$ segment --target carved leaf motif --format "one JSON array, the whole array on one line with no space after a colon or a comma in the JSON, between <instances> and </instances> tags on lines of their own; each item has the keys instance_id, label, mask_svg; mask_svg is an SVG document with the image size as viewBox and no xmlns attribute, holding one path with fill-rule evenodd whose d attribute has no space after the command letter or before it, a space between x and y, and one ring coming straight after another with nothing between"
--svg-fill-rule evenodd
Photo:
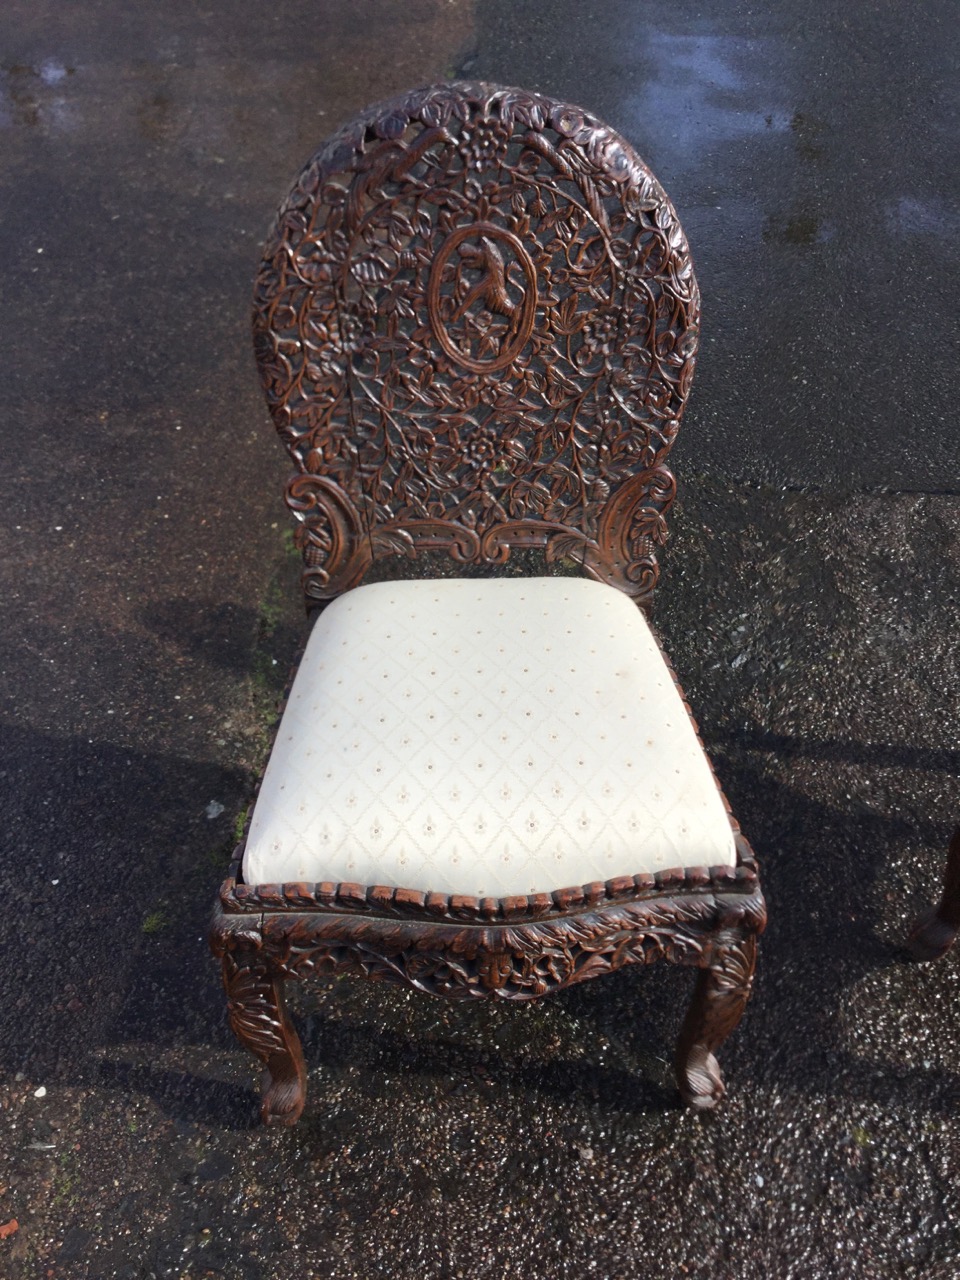
<instances>
[{"instance_id":1,"label":"carved leaf motif","mask_svg":"<svg viewBox=\"0 0 960 1280\"><path fill-rule=\"evenodd\" d=\"M231 1026L237 1036L247 1047L265 1059L275 1053L284 1053L286 1048L269 981L259 967L239 965L232 966L226 981L228 1014Z\"/></svg>"},{"instance_id":2,"label":"carved leaf motif","mask_svg":"<svg viewBox=\"0 0 960 1280\"><path fill-rule=\"evenodd\" d=\"M337 493L317 490L304 520L327 526L327 534L305 540L313 555L311 591L333 595L355 579L356 556L328 532L334 524L363 538L373 531L410 531L415 555L421 522L429 521L433 546L446 524L450 546L460 546L458 528L473 530L478 554L486 535L505 522L530 525L524 543L545 545L565 527L595 561L609 556L596 534L622 485L662 465L674 437L692 378L699 302L687 247L676 214L651 174L620 137L590 116L537 95L459 84L407 95L345 128L309 163L282 210L266 250L254 300L257 353L269 405L298 467L334 480ZM628 573L606 558L605 575L637 596L648 592L657 574L652 544L662 539L661 527L643 536L642 568ZM621 423L621 437L598 451L610 415ZM461 438L453 423L466 411L473 434ZM390 553L397 541L377 535L378 554ZM340 433L350 448L330 449L329 432ZM522 475L525 488L509 488Z\"/></svg>"},{"instance_id":3,"label":"carved leaf motif","mask_svg":"<svg viewBox=\"0 0 960 1280\"><path fill-rule=\"evenodd\" d=\"M750 957L725 943L717 950L718 909L712 898L642 900L618 909L495 930L438 928L434 934L422 923L410 927L396 921L306 915L295 917L285 928L283 945L275 942L269 947L280 976L301 978L346 970L457 999L487 998L525 1000L635 963L648 964L660 959L687 965L713 965L718 982L739 990L750 979L744 968ZM241 969L229 994L237 1004L246 1043L256 1038L259 1053L273 1052L279 1031L264 1010L257 983Z\"/></svg>"}]
</instances>

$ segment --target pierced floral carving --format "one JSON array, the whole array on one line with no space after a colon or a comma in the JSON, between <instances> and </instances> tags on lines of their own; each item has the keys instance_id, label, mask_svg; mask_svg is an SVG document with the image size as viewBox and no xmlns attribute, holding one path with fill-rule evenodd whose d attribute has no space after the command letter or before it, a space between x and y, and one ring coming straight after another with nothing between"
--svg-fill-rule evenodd
<instances>
[{"instance_id":1,"label":"pierced floral carving","mask_svg":"<svg viewBox=\"0 0 960 1280\"><path fill-rule=\"evenodd\" d=\"M673 483L663 464L678 428L695 364L699 300L689 254L676 214L656 180L622 139L597 120L573 108L515 90L459 83L396 99L342 130L309 163L282 207L255 288L255 335L264 388L278 428L300 471L327 483L308 487L309 504L289 490L307 560L306 593L322 600L356 583L372 558L444 546L461 561L503 560L516 545L545 547L547 558L572 557L590 573L643 599L653 588Z\"/></svg>"},{"instance_id":2,"label":"pierced floral carving","mask_svg":"<svg viewBox=\"0 0 960 1280\"><path fill-rule=\"evenodd\" d=\"M758 888L747 894L716 897L683 895L617 904L549 920L486 927L435 922L424 916L407 920L312 911L291 914L269 913L262 921L263 951L277 979L308 979L344 971L409 986L428 993L458 999L529 1000L631 964L648 964L661 960L704 968L714 963L715 941L722 923L724 939L763 930L766 912ZM233 1027L252 1051L265 1055L281 1031L270 1016L265 981L240 963L239 975L229 986ZM215 927L219 947L229 956L232 944L231 916ZM724 989L737 987L740 975L732 961L722 960Z\"/></svg>"}]
</instances>

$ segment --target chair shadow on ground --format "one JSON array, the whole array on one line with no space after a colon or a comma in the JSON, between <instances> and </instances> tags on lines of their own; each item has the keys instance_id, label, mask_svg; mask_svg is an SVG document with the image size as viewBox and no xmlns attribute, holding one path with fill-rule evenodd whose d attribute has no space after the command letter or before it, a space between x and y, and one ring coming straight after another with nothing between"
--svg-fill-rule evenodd
<instances>
[{"instance_id":1,"label":"chair shadow on ground","mask_svg":"<svg viewBox=\"0 0 960 1280\"><path fill-rule=\"evenodd\" d=\"M292 579L288 585L285 581L282 603L268 600L258 609L229 600L196 601L176 597L155 601L143 609L140 616L144 625L164 643L173 646L193 663L205 662L240 678L250 676L251 636L261 641L268 632L271 649L282 665L283 676L304 638L297 592L291 588L298 586L299 563L295 566L296 574L285 561L278 564L277 577Z\"/></svg>"},{"instance_id":2,"label":"chair shadow on ground","mask_svg":"<svg viewBox=\"0 0 960 1280\"><path fill-rule=\"evenodd\" d=\"M771 907L771 924L761 944L760 977L743 1025L723 1049L729 1087L737 1091L763 1088L859 1098L866 1087L876 1101L893 1103L912 1091L933 1111L950 1111L960 1090L960 1079L947 1070L914 1068L855 1056L838 1044L835 1019L851 988L870 972L896 969L903 956L900 944L881 937L871 902L885 853L898 844L941 846L946 828L930 821L919 830L905 821L831 809L780 783L738 750L736 757L715 752L723 781L763 859L764 885ZM499 1053L468 1033L463 1042L426 1032L437 1023L459 1033L478 1010L415 995L412 1034L404 1035L377 1025L394 992L377 984L378 996L360 994L374 988L359 979L344 979L335 999L323 988L299 996L311 1012L300 1019L309 1069L323 1075L350 1065L359 1071L358 1096L378 1099L382 1075L396 1100L396 1078L437 1078L455 1089L490 1088L631 1115L660 1112L678 1105L666 1067L693 976L663 964L647 970L631 969L551 997L597 1044L604 1039L619 1046L619 1065L604 1064L588 1045L582 1058L562 1054L548 1059L531 1052ZM257 1063L250 1059L250 1093L231 1085L221 1098L219 1082L199 1082L197 1092L163 1072L139 1071L127 1077L129 1085L148 1089L164 1107L183 1117L227 1126L256 1124ZM498 1012L516 1031L533 1010L508 1006ZM811 750L842 759L841 744L810 744ZM895 760L892 751L867 748L861 754L884 762ZM221 1015L219 1043L233 1049ZM778 741L778 747L800 752L807 744ZM951 766L944 753L934 754L934 765ZM921 897L904 903L907 916ZM925 767L931 767L931 755L921 754Z\"/></svg>"},{"instance_id":3,"label":"chair shadow on ground","mask_svg":"<svg viewBox=\"0 0 960 1280\"><path fill-rule=\"evenodd\" d=\"M251 781L240 771L108 745L8 729L3 736L3 763L13 784L10 831L15 835L31 823L23 860L1 872L8 901L16 904L17 935L7 930L1 956L16 998L0 1012L0 1062L6 1069L149 1096L172 1119L234 1129L255 1123L257 1064L249 1059L249 1086L217 1076L222 1054L239 1052L227 1026L223 995L203 938L221 869L206 861L212 844L227 836L203 817L211 794L241 807ZM772 921L762 941L758 984L743 1025L722 1051L730 1091L762 1086L830 1093L858 1090L865 1066L837 1045L833 1024L850 988L870 972L894 967L898 948L880 937L872 900L889 854L904 845L945 849L949 826L831 809L773 779L751 751L830 753L829 758L954 768L957 753L799 742L759 733L713 752L724 786L761 859ZM472 1088L478 1062L494 1086L635 1113L674 1105L666 1067L692 976L669 965L642 972L635 969L553 996L588 1034L619 1046L619 1060L607 1064L587 1045L582 1058L562 1054L553 1059L460 1045L442 1031L436 1040L424 1030L438 1020L471 1015L443 1002L416 997L411 1034L400 1034L364 1019L331 1020L324 993L305 1037L309 1066L318 1072L337 1070L359 1052L375 1093L377 1072L394 1077L429 1075ZM874 1097L920 1089L934 1107L947 1105L959 1086L953 1075L873 1062L869 1064ZM123 1046L162 1045L166 1062L136 1065ZM143 933L144 914L161 899L170 921L156 936ZM34 821L40 798L50 793L60 799L44 827ZM904 894L904 921L926 900L918 891ZM190 1065L179 1071L169 1063L180 1052Z\"/></svg>"},{"instance_id":4,"label":"chair shadow on ground","mask_svg":"<svg viewBox=\"0 0 960 1280\"><path fill-rule=\"evenodd\" d=\"M471 1050L471 1046L443 1037L422 1040L367 1025L344 1028L338 1020L314 1014L296 1019L303 1033L308 1070L325 1077L361 1063L357 1094L376 1101L388 1089L395 1099L397 1078L414 1079L431 1092L455 1099L472 1090L489 1096L506 1090L559 1101L574 1100L604 1111L646 1115L681 1106L674 1089L667 1084L619 1067L599 1067L588 1051L582 1059L557 1058L546 1062L530 1061L530 1056ZM101 1084L124 1093L148 1095L167 1116L181 1122L230 1129L259 1128L258 1063L249 1061L250 1085L144 1063L112 1059L108 1048L101 1059L97 1076Z\"/></svg>"}]
</instances>

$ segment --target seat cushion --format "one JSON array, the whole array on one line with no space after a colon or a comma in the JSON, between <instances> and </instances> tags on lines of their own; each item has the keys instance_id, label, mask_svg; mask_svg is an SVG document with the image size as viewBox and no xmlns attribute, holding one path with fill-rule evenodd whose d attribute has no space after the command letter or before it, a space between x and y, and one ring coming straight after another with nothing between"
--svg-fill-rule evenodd
<instances>
[{"instance_id":1,"label":"seat cushion","mask_svg":"<svg viewBox=\"0 0 960 1280\"><path fill-rule=\"evenodd\" d=\"M246 883L344 881L477 896L524 895L667 868L734 864L735 849L731 824L707 760L644 614L616 588L574 578L418 580L362 586L338 598L318 617L300 664L254 810L242 869Z\"/></svg>"}]
</instances>

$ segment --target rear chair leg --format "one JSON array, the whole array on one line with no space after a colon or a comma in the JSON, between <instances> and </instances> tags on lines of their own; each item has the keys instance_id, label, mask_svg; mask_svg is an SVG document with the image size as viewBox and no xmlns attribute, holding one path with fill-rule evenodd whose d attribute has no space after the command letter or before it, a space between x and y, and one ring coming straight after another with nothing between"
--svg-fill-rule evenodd
<instances>
[{"instance_id":1,"label":"rear chair leg","mask_svg":"<svg viewBox=\"0 0 960 1280\"><path fill-rule=\"evenodd\" d=\"M941 897L939 903L922 914L915 922L906 943L906 948L914 960L925 961L937 959L951 948L960 927L960 826L955 831L949 844Z\"/></svg>"},{"instance_id":2,"label":"rear chair leg","mask_svg":"<svg viewBox=\"0 0 960 1280\"><path fill-rule=\"evenodd\" d=\"M680 1092L685 1102L698 1109L711 1109L719 1102L725 1091L715 1052L739 1023L750 994L756 958L757 936L751 933L730 935L716 944L709 966L699 970L693 996L679 1036L676 1055L676 1074Z\"/></svg>"},{"instance_id":3,"label":"rear chair leg","mask_svg":"<svg viewBox=\"0 0 960 1280\"><path fill-rule=\"evenodd\" d=\"M294 1125L301 1115L306 1098L306 1072L301 1045L285 1005L282 978L273 973L261 952L252 948L238 948L224 953L222 962L224 986L227 994L230 1025L240 1042L263 1062L265 1068L260 1116L265 1124Z\"/></svg>"}]
</instances>

